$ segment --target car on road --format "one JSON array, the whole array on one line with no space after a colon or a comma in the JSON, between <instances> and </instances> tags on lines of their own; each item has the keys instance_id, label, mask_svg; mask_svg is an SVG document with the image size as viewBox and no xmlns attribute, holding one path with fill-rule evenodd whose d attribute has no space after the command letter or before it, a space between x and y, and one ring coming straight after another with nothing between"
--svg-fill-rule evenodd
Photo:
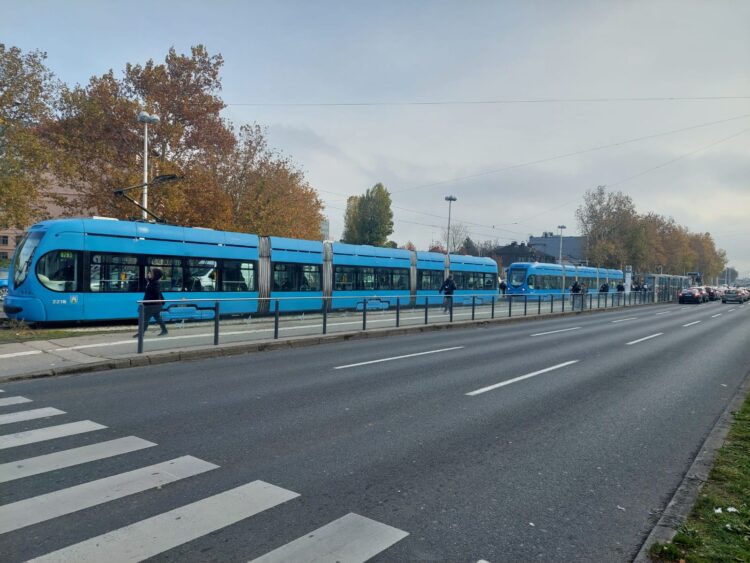
<instances>
[{"instance_id":1,"label":"car on road","mask_svg":"<svg viewBox=\"0 0 750 563\"><path fill-rule=\"evenodd\" d=\"M704 296L699 287L692 287L681 290L678 296L678 304L689 303L695 303L699 304L704 302Z\"/></svg>"},{"instance_id":2,"label":"car on road","mask_svg":"<svg viewBox=\"0 0 750 563\"><path fill-rule=\"evenodd\" d=\"M721 299L721 294L720 290L716 287L706 287L707 293L708 293L708 297L710 301L713 301Z\"/></svg>"},{"instance_id":3,"label":"car on road","mask_svg":"<svg viewBox=\"0 0 750 563\"><path fill-rule=\"evenodd\" d=\"M738 289L730 289L725 291L722 297L722 303L743 303L745 300L745 296L742 290Z\"/></svg>"},{"instance_id":4,"label":"car on road","mask_svg":"<svg viewBox=\"0 0 750 563\"><path fill-rule=\"evenodd\" d=\"M8 268L0 268L0 301L4 300L5 297L8 291Z\"/></svg>"}]
</instances>

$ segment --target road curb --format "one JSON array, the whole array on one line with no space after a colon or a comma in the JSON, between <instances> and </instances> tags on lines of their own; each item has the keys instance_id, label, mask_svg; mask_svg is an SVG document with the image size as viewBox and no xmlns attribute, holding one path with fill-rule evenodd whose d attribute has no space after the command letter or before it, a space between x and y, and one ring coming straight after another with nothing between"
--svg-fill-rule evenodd
<instances>
[{"instance_id":1,"label":"road curb","mask_svg":"<svg viewBox=\"0 0 750 563\"><path fill-rule=\"evenodd\" d=\"M110 359L56 368L50 368L22 374L0 376L0 382L7 382L46 377L65 376L88 373L177 362L246 354L289 348L306 347L325 343L368 338L381 338L389 336L478 327L503 323L515 323L527 321L547 320L554 318L610 312L617 310L624 311L664 304L646 304L630 307L544 313L540 315L511 317L497 316L493 319L489 318L430 324L411 325L396 327L373 328L366 331L334 333L287 338L276 340L230 343L164 351L147 352L120 358Z\"/></svg>"},{"instance_id":2,"label":"road curb","mask_svg":"<svg viewBox=\"0 0 750 563\"><path fill-rule=\"evenodd\" d=\"M670 543L676 534L678 528L686 519L691 512L703 484L707 481L714 464L718 451L723 445L734 421L733 414L740 410L750 391L750 370L729 404L720 416L706 438L697 455L661 516L645 540L633 561L635 563L649 563L653 560L649 555L649 550L654 543Z\"/></svg>"}]
</instances>

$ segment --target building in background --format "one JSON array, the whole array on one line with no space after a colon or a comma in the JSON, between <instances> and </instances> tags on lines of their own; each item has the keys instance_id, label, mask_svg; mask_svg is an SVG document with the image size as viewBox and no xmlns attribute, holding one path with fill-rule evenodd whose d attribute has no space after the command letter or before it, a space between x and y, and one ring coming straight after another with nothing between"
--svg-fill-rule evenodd
<instances>
[{"instance_id":1,"label":"building in background","mask_svg":"<svg viewBox=\"0 0 750 563\"><path fill-rule=\"evenodd\" d=\"M575 265L588 265L588 261L585 249L585 237L581 236L562 236L562 262ZM555 262L559 262L560 248L560 235L550 232L543 232L541 237L530 236L528 244L536 250L543 254L555 257Z\"/></svg>"}]
</instances>

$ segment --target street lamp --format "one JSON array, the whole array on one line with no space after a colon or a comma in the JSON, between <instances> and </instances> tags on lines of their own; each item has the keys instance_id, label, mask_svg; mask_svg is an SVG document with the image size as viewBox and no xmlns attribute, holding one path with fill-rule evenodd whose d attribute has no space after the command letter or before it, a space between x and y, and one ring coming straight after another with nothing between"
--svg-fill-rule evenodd
<instances>
[{"instance_id":1,"label":"street lamp","mask_svg":"<svg viewBox=\"0 0 750 563\"><path fill-rule=\"evenodd\" d=\"M565 269L562 263L562 231L567 227L564 225L558 225L557 229L560 229L559 253L559 263L562 269L562 292L564 295L566 286L565 273Z\"/></svg>"},{"instance_id":2,"label":"street lamp","mask_svg":"<svg viewBox=\"0 0 750 563\"><path fill-rule=\"evenodd\" d=\"M445 196L445 201L449 201L449 215L448 220L447 239L446 254L450 253L450 234L451 212L451 208L452 202L457 201L456 197L452 195Z\"/></svg>"},{"instance_id":3,"label":"street lamp","mask_svg":"<svg viewBox=\"0 0 750 563\"><path fill-rule=\"evenodd\" d=\"M148 207L148 125L159 123L160 119L158 116L150 114L142 110L137 117L138 122L144 124L144 145L143 156L144 170L143 179L144 185L142 195L142 206L143 208L142 217L145 221L149 218L146 210Z\"/></svg>"}]
</instances>

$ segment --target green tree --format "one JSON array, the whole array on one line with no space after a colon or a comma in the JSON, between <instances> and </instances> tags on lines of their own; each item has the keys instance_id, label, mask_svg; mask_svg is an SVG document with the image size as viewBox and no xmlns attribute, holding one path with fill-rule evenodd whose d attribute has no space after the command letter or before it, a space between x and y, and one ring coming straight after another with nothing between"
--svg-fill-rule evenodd
<instances>
[{"instance_id":1,"label":"green tree","mask_svg":"<svg viewBox=\"0 0 750 563\"><path fill-rule=\"evenodd\" d=\"M0 42L0 228L16 227L24 228L35 220L44 217L44 199L49 195L50 177L46 172L53 157L52 153L39 138L38 130L53 117L52 106L58 90L58 84L50 70L45 65L46 53L39 51L24 53L16 47L8 47Z\"/></svg>"},{"instance_id":2,"label":"green tree","mask_svg":"<svg viewBox=\"0 0 750 563\"><path fill-rule=\"evenodd\" d=\"M378 183L361 196L352 196L347 201L347 209L345 215L345 225L342 241L351 244L367 244L377 246L384 246L393 230L393 217L390 194L382 184Z\"/></svg>"}]
</instances>

